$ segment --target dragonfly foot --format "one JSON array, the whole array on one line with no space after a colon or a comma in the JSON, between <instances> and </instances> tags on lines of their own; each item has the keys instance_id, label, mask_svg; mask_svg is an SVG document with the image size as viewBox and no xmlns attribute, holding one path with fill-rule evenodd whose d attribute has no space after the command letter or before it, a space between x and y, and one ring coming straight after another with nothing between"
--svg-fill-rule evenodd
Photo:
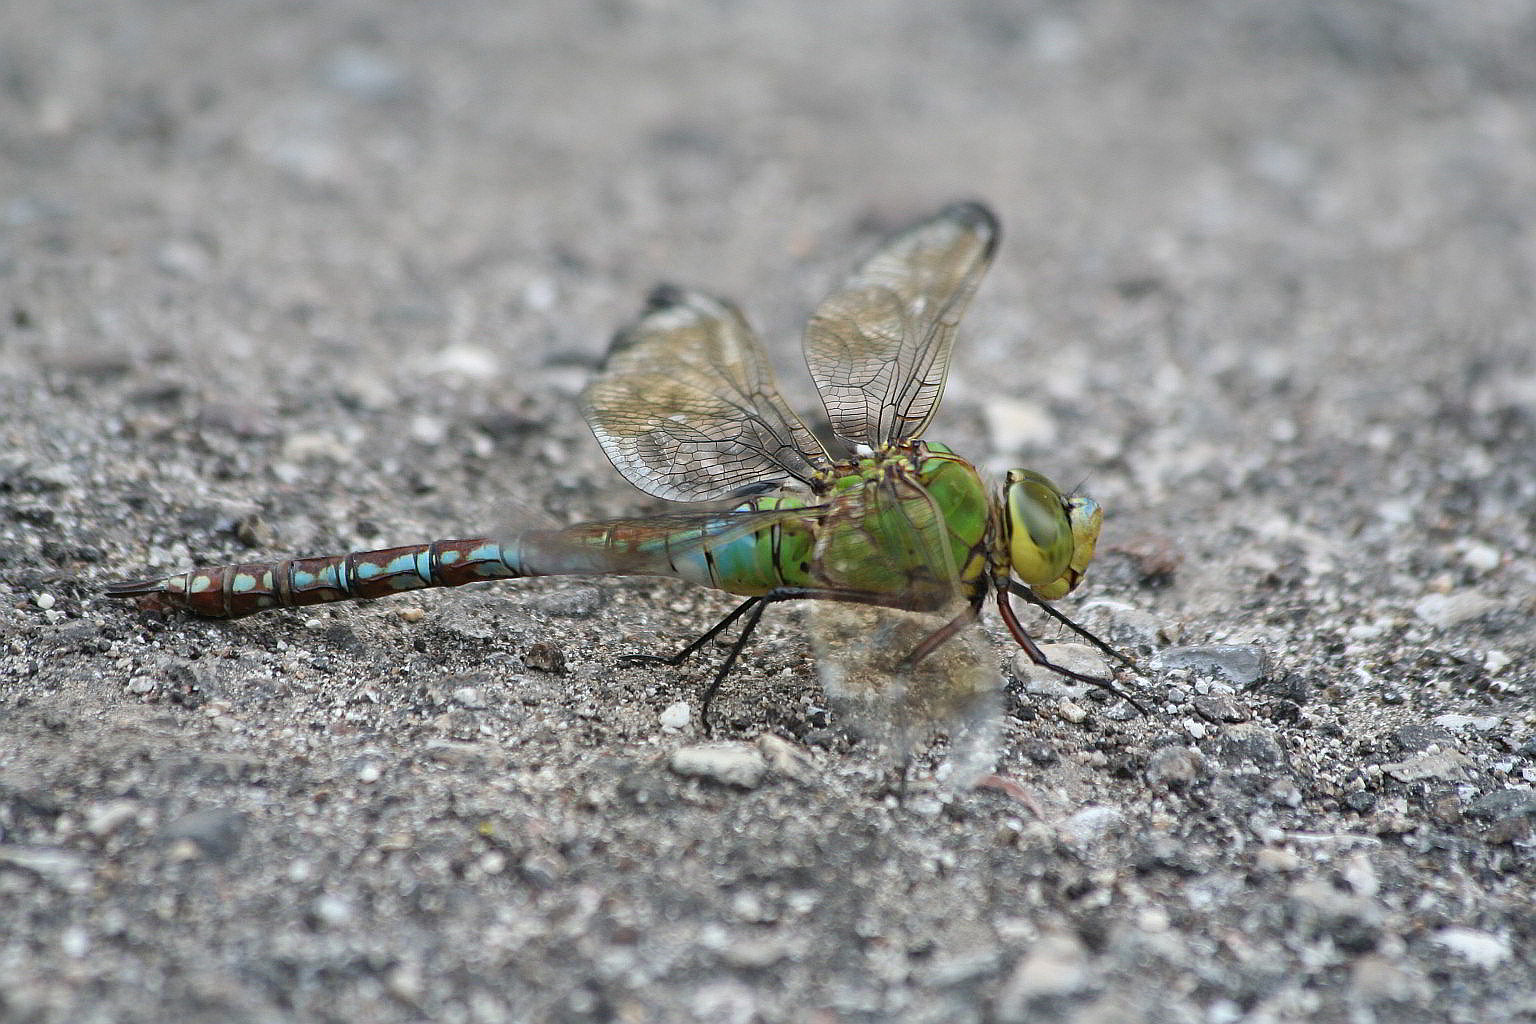
<instances>
[{"instance_id":1,"label":"dragonfly foot","mask_svg":"<svg viewBox=\"0 0 1536 1024\"><path fill-rule=\"evenodd\" d=\"M634 668L649 665L657 665L675 667L682 663L682 659L676 656L662 656L646 654L630 654L621 656L616 661L617 666L621 668Z\"/></svg>"}]
</instances>

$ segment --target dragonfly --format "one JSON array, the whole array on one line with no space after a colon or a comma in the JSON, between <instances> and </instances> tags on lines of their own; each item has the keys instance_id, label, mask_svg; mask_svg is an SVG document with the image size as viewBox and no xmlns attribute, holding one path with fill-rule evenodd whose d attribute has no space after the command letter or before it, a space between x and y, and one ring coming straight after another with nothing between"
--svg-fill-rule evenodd
<instances>
[{"instance_id":1,"label":"dragonfly","mask_svg":"<svg viewBox=\"0 0 1536 1024\"><path fill-rule=\"evenodd\" d=\"M817 306L806 330L803 353L838 447L835 455L780 396L767 356L742 312L729 301L673 286L657 287L636 322L620 332L580 401L585 418L610 461L629 482L654 497L702 507L520 532L508 538L448 539L377 550L200 568L162 577L112 583L107 595L228 620L263 611L495 580L569 575L674 577L744 598L732 611L675 655L631 655L623 664L680 664L740 624L703 696L700 721L708 732L710 704L771 605L805 600L817 609L810 626L828 695L839 696L868 729L902 750L935 733L971 734L979 764L996 737L1002 676L979 617L990 595L1010 635L1033 662L1072 680L1102 688L1145 710L1111 680L1054 664L1019 621L1012 599L1036 606L1125 666L1135 664L1051 605L1083 581L1100 532L1103 509L1085 494L1064 492L1038 471L1014 469L995 487L949 446L921 438L942 398L957 327L996 251L1000 231L993 212L977 201L947 206L890 237Z\"/></svg>"}]
</instances>

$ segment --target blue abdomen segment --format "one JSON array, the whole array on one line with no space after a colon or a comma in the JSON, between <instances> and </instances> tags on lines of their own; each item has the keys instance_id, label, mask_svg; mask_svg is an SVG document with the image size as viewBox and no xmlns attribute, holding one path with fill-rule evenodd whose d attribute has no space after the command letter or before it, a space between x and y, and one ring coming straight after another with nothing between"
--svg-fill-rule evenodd
<instances>
[{"instance_id":1,"label":"blue abdomen segment","mask_svg":"<svg viewBox=\"0 0 1536 1024\"><path fill-rule=\"evenodd\" d=\"M122 598L146 596L161 604L210 617L233 619L279 607L291 607L383 596L429 587L455 586L481 581L525 576L515 544L510 547L485 538L458 539L346 554L204 568L159 579L111 584L108 595Z\"/></svg>"},{"instance_id":2,"label":"blue abdomen segment","mask_svg":"<svg viewBox=\"0 0 1536 1024\"><path fill-rule=\"evenodd\" d=\"M812 521L791 513L806 507L802 498L783 495L753 499L731 510L710 515L688 514L581 524L550 532L538 531L523 534L505 559L521 568L524 575L648 575L672 577L745 596L761 595L783 586L808 585L816 533Z\"/></svg>"}]
</instances>

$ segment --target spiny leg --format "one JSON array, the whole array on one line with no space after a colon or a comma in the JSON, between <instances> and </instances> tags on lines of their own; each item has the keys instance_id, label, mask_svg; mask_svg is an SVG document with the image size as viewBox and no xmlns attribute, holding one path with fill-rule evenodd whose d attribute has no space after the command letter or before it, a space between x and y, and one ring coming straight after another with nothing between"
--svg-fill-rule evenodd
<instances>
[{"instance_id":1,"label":"spiny leg","mask_svg":"<svg viewBox=\"0 0 1536 1024\"><path fill-rule=\"evenodd\" d=\"M1134 671L1139 671L1139 667L1133 659L1113 647L1036 595L1028 588L1013 580L1008 580L1010 594L1027 600L1095 646L1101 651Z\"/></svg>"},{"instance_id":2,"label":"spiny leg","mask_svg":"<svg viewBox=\"0 0 1536 1024\"><path fill-rule=\"evenodd\" d=\"M1049 660L1020 623L1008 599L1008 590L999 585L997 592L997 603L1001 614L1010 632L1033 663L1065 677L1108 691L1126 701L1144 715L1150 713L1144 705L1120 689L1109 679L1088 675L1057 665Z\"/></svg>"},{"instance_id":3,"label":"spiny leg","mask_svg":"<svg viewBox=\"0 0 1536 1024\"><path fill-rule=\"evenodd\" d=\"M778 601L791 599L799 594L772 594L748 598L700 636L675 655L668 657L649 655L629 655L620 659L620 664L627 667L644 664L660 664L677 667L745 615L748 619L701 698L700 713L701 730L707 736L712 734L709 713L712 701L755 630L767 605Z\"/></svg>"},{"instance_id":4,"label":"spiny leg","mask_svg":"<svg viewBox=\"0 0 1536 1024\"><path fill-rule=\"evenodd\" d=\"M619 665L626 667L656 663L676 668L746 614L748 620L704 694L701 703L700 723L706 736L712 732L707 718L711 702L756 628L767 605L784 601L800 599L817 599L868 605L890 605L887 596L878 593L827 588L783 586L763 595L748 598L704 633L675 655L669 657L640 654L622 656ZM952 626L951 634L964 624L963 617Z\"/></svg>"},{"instance_id":5,"label":"spiny leg","mask_svg":"<svg viewBox=\"0 0 1536 1024\"><path fill-rule=\"evenodd\" d=\"M765 597L753 599L743 604L736 612L740 612L750 607L746 622L701 698L700 717L701 729L706 736L713 735L710 723L710 709L715 696L758 625L764 610L773 599Z\"/></svg>"},{"instance_id":6,"label":"spiny leg","mask_svg":"<svg viewBox=\"0 0 1536 1024\"><path fill-rule=\"evenodd\" d=\"M632 654L619 657L618 664L622 667L631 667L648 664L657 664L677 667L715 638L755 605L762 603L765 599L761 597L751 597L739 605L675 655L665 656L646 654Z\"/></svg>"}]
</instances>

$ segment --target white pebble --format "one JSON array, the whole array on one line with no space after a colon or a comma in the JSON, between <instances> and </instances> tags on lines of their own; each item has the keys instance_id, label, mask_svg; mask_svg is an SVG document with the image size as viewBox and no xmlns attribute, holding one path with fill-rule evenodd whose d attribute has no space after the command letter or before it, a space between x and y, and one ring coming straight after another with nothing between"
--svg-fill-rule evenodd
<instances>
[{"instance_id":1,"label":"white pebble","mask_svg":"<svg viewBox=\"0 0 1536 1024\"><path fill-rule=\"evenodd\" d=\"M1056 709L1063 719L1072 724L1078 724L1085 720L1087 713L1082 707L1069 700L1062 700Z\"/></svg>"},{"instance_id":2,"label":"white pebble","mask_svg":"<svg viewBox=\"0 0 1536 1024\"><path fill-rule=\"evenodd\" d=\"M677 701L668 706L659 714L659 721L662 728L668 731L681 731L687 727L691 719L691 709L689 703L685 701Z\"/></svg>"},{"instance_id":3,"label":"white pebble","mask_svg":"<svg viewBox=\"0 0 1536 1024\"><path fill-rule=\"evenodd\" d=\"M670 766L676 774L708 779L721 783L748 789L754 788L760 784L767 768L766 762L756 748L744 743L698 744L681 748L672 755Z\"/></svg>"},{"instance_id":4,"label":"white pebble","mask_svg":"<svg viewBox=\"0 0 1536 1024\"><path fill-rule=\"evenodd\" d=\"M352 907L344 898L326 895L316 899L312 905L315 918L322 924L333 927L343 925L349 922L353 915Z\"/></svg>"},{"instance_id":5,"label":"white pebble","mask_svg":"<svg viewBox=\"0 0 1536 1024\"><path fill-rule=\"evenodd\" d=\"M1495 548L1489 545L1477 542L1473 542L1466 547L1461 556L1464 563L1470 568L1476 571L1485 573L1490 572L1499 567L1501 560L1500 552Z\"/></svg>"},{"instance_id":6,"label":"white pebble","mask_svg":"<svg viewBox=\"0 0 1536 1024\"><path fill-rule=\"evenodd\" d=\"M1433 940L1448 950L1461 956L1475 965L1492 968L1510 957L1512 949L1508 939L1483 931L1462 927L1445 927L1432 935Z\"/></svg>"},{"instance_id":7,"label":"white pebble","mask_svg":"<svg viewBox=\"0 0 1536 1024\"><path fill-rule=\"evenodd\" d=\"M61 933L59 941L61 951L70 958L77 959L84 957L90 951L90 938L85 929L75 926L65 928Z\"/></svg>"},{"instance_id":8,"label":"white pebble","mask_svg":"<svg viewBox=\"0 0 1536 1024\"><path fill-rule=\"evenodd\" d=\"M470 686L454 689L452 696L454 702L466 708L477 709L486 707L478 688Z\"/></svg>"}]
</instances>

